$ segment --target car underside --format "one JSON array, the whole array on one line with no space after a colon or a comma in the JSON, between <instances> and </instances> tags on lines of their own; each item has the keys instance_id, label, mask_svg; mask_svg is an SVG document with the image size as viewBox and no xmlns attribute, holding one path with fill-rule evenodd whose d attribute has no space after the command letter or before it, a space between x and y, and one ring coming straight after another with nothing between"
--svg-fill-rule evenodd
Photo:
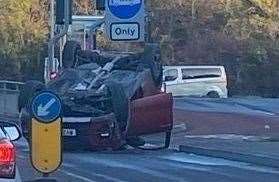
<instances>
[{"instance_id":1,"label":"car underside","mask_svg":"<svg viewBox=\"0 0 279 182\"><path fill-rule=\"evenodd\" d=\"M63 122L64 148L74 148L78 144L94 150L101 150L109 148L114 149L118 149L132 139L133 143L138 140L137 136L162 132L168 133L166 139L169 140L173 124L172 117L172 95L161 92L162 78L162 68L158 53L148 46L143 53L124 53L108 52L78 51L76 60L67 61L66 55L71 53L65 53L63 64L68 65L59 74L57 78L45 85L37 81L28 81L20 92L19 101L19 107L23 131L26 138L30 135L30 128L31 116L28 112L29 102L37 92L44 90L48 90L53 92L59 96L63 104L62 112ZM143 145L145 142L138 142L137 146ZM166 147L170 144L168 140Z\"/></svg>"}]
</instances>

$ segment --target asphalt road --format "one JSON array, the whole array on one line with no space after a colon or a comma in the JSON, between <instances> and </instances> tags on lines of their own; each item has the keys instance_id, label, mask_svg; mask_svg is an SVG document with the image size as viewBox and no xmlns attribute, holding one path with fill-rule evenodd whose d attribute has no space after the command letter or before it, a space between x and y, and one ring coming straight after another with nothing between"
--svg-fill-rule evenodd
<instances>
[{"instance_id":1,"label":"asphalt road","mask_svg":"<svg viewBox=\"0 0 279 182\"><path fill-rule=\"evenodd\" d=\"M270 116L279 115L279 99L257 98L250 97L242 98L215 99L205 98L194 98L182 97L178 97L174 99L174 108L177 109L186 110L188 111L207 112L224 113L243 114L258 116Z\"/></svg>"},{"instance_id":2,"label":"asphalt road","mask_svg":"<svg viewBox=\"0 0 279 182\"><path fill-rule=\"evenodd\" d=\"M278 182L279 176L279 169L270 168L262 166L255 166L251 164L235 162L226 160L186 154L177 152L174 150L152 151L144 151L131 149L117 152L71 152L64 152L63 166L51 176L62 182L81 182L104 181L122 182L123 181L173 181L206 182L251 182ZM208 125L218 124L222 121L226 127L229 117L232 123L227 130L222 129L220 133L227 131L231 131L234 126L238 131L241 126L247 126L247 122L250 121L249 129L255 124L253 119L257 119L265 122L258 125L261 131L267 123L271 128L275 128L278 120L279 104L279 100L275 99L203 99L175 98L175 111L180 109L180 113L176 113L175 128L172 146L175 146L180 137L180 141L186 140L184 131L186 132L190 128L197 133L207 134L199 128L202 126L209 131L215 131ZM30 163L28 146L26 142L22 140L17 143L17 164L23 181L28 181L36 179L41 176L32 167ZM236 121L240 121L240 125L235 125ZM189 123L194 125L189 127ZM211 121L207 122L209 117ZM210 123L206 126L204 123ZM210 112L210 117L207 116ZM271 123L267 122L269 119ZM245 129L243 132L247 133Z\"/></svg>"},{"instance_id":3,"label":"asphalt road","mask_svg":"<svg viewBox=\"0 0 279 182\"><path fill-rule=\"evenodd\" d=\"M182 153L176 152L175 150L147 151L129 149L129 150L114 152L76 152L72 153L68 152L64 152L64 159L63 164L60 169L50 177L55 178L60 182L93 182L98 181L126 182L131 181L135 182L150 181L168 181L199 182L258 182L278 182L279 176L279 169L270 168L261 166L255 166L251 164L237 162ZM41 176L30 166L28 147L24 141L19 142L17 142L18 154L17 164L23 181L31 181Z\"/></svg>"},{"instance_id":4,"label":"asphalt road","mask_svg":"<svg viewBox=\"0 0 279 182\"><path fill-rule=\"evenodd\" d=\"M205 135L226 134L241 135L264 136L279 138L279 99L249 98L240 98L218 99L196 98L179 97L174 99L174 111L175 125L178 126L184 127L186 135Z\"/></svg>"}]
</instances>

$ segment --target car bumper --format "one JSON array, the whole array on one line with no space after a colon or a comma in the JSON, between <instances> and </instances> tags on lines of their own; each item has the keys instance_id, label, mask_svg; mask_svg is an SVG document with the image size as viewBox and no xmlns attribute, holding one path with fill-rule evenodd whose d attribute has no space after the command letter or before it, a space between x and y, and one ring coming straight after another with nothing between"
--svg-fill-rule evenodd
<instances>
[{"instance_id":1,"label":"car bumper","mask_svg":"<svg viewBox=\"0 0 279 182\"><path fill-rule=\"evenodd\" d=\"M90 121L91 118L70 118L70 119L74 121L68 122L69 118L63 118L63 123L62 130L63 130L68 129L73 130L75 131L75 135L70 136L70 135L65 136L64 132L62 131L63 139L63 148L67 150L79 150L90 149ZM84 121L84 122L78 122L80 121ZM89 120L87 121L84 120Z\"/></svg>"},{"instance_id":2,"label":"car bumper","mask_svg":"<svg viewBox=\"0 0 279 182\"><path fill-rule=\"evenodd\" d=\"M118 124L114 115L115 114L109 114L101 117L85 118L63 118L63 130L75 131L69 134L63 132L64 136L63 137L63 145L64 149L73 150L102 150L110 148L111 149L117 149L124 143L122 139L123 137L119 129Z\"/></svg>"}]
</instances>

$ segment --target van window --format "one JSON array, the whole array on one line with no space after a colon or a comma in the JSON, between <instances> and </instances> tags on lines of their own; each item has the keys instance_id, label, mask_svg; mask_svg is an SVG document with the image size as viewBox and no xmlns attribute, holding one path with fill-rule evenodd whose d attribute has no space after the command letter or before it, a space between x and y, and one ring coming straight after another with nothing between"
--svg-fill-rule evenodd
<instances>
[{"instance_id":1,"label":"van window","mask_svg":"<svg viewBox=\"0 0 279 182\"><path fill-rule=\"evenodd\" d=\"M217 68L190 68L186 69L182 69L182 79L191 79L208 78L216 78L221 77L222 74L221 69Z\"/></svg>"},{"instance_id":2,"label":"van window","mask_svg":"<svg viewBox=\"0 0 279 182\"><path fill-rule=\"evenodd\" d=\"M177 79L178 77L178 70L176 69L168 69L170 70L166 70L164 73L164 81L173 81Z\"/></svg>"}]
</instances>

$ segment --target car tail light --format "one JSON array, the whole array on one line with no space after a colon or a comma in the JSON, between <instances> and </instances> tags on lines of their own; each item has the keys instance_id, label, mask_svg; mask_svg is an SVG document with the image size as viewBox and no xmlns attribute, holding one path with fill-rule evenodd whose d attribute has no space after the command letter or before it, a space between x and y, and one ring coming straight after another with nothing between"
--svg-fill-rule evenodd
<instances>
[{"instance_id":1,"label":"car tail light","mask_svg":"<svg viewBox=\"0 0 279 182\"><path fill-rule=\"evenodd\" d=\"M15 176L15 148L13 144L8 140L1 140L0 143L0 178L14 178Z\"/></svg>"}]
</instances>

